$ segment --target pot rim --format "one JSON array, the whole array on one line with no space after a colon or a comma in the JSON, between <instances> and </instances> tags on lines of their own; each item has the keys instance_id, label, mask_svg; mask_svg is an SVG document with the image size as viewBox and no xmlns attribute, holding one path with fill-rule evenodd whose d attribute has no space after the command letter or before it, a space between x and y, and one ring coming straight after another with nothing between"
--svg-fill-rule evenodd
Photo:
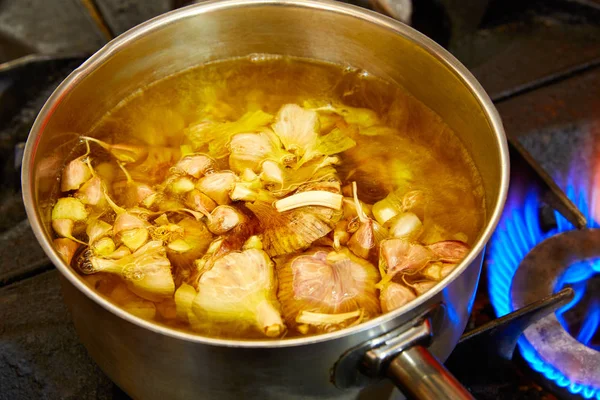
<instances>
[{"instance_id":1,"label":"pot rim","mask_svg":"<svg viewBox=\"0 0 600 400\"><path fill-rule=\"evenodd\" d=\"M138 326L163 335L191 342L228 347L253 348L276 348L306 345L333 340L371 329L386 323L411 310L421 306L435 296L459 276L476 258L483 251L499 220L507 196L509 176L509 158L507 142L500 116L488 95L472 74L450 53L429 38L403 23L375 12L352 5L326 0L213 0L171 11L140 24L107 43L76 69L58 86L43 106L32 127L24 151L21 176L23 198L27 215L36 238L51 261L68 281L89 298L110 312ZM404 37L432 55L458 77L482 106L495 133L500 153L501 171L497 204L490 214L490 219L467 257L445 278L427 292L400 308L353 327L343 329L335 332L300 338L273 340L248 340L218 339L185 332L155 323L133 315L110 302L84 283L72 269L61 258L46 235L41 219L35 205L33 194L33 160L41 134L57 103L83 79L123 47L153 31L180 20L217 11L255 6L288 7L306 8L341 14L380 26Z\"/></svg>"}]
</instances>

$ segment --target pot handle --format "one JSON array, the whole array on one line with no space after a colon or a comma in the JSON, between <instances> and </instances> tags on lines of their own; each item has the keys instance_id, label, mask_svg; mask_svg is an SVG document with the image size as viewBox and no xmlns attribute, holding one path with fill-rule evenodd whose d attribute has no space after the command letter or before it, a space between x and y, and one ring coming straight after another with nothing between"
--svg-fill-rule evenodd
<instances>
[{"instance_id":1,"label":"pot handle","mask_svg":"<svg viewBox=\"0 0 600 400\"><path fill-rule=\"evenodd\" d=\"M349 350L338 360L333 371L332 380L337 387L342 389L349 388L364 387L384 377L391 379L401 392L410 399L429 400L474 400L473 396L458 381L429 351L427 347L431 341L433 332L431 320L432 310L440 308L438 304L425 312L410 322L380 336L376 337Z\"/></svg>"},{"instance_id":2,"label":"pot handle","mask_svg":"<svg viewBox=\"0 0 600 400\"><path fill-rule=\"evenodd\" d=\"M415 345L399 353L390 363L386 371L386 376L392 380L402 393L411 399L462 400L474 400L474 398L442 364L424 347L420 345Z\"/></svg>"}]
</instances>

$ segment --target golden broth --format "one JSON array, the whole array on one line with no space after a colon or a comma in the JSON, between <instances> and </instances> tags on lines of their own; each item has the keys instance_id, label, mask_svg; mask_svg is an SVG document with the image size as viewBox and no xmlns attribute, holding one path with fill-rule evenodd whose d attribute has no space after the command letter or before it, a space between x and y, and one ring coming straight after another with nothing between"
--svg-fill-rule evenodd
<instances>
[{"instance_id":1,"label":"golden broth","mask_svg":"<svg viewBox=\"0 0 600 400\"><path fill-rule=\"evenodd\" d=\"M181 149L189 149L190 143L185 134L186 128L203 118L208 110L215 119L233 122L248 112L258 110L275 115L282 106L289 103L302 104L306 101L342 103L351 107L370 109L375 112L386 131L355 132L352 136L357 145L339 155L341 163L336 167L347 197L350 182L356 181L360 200L371 205L395 190L420 190L428 194L428 212L419 241L425 245L444 240L459 240L473 245L485 220L485 200L481 179L470 156L457 137L439 116L396 84L383 81L361 70L307 60L283 57L256 56L216 62L191 69L159 81L134 93L95 125L94 129L86 135L111 143L151 146L154 150L145 161L128 169L132 179L152 186L161 183L171 167L181 156ZM142 303L125 308L137 315L185 330L190 330L189 324L178 319L175 303L170 299L153 304ZM114 294L115 278L104 272L85 277L101 293L112 293L109 297L118 304L125 305L132 294L121 288ZM110 172L97 171L102 177L114 182L125 179L122 171L113 168ZM96 146L92 146L91 156L97 167L101 161L110 162L109 157ZM217 160L221 169L229 169L227 156ZM220 333L216 336L237 337L236 332ZM298 331L288 330L285 337L301 335ZM244 338L263 337L249 333ZM115 217L107 217L107 222L112 223ZM117 195L115 200L118 205L122 199ZM207 335L214 335L209 331L201 331ZM84 235L78 237L85 241Z\"/></svg>"}]
</instances>

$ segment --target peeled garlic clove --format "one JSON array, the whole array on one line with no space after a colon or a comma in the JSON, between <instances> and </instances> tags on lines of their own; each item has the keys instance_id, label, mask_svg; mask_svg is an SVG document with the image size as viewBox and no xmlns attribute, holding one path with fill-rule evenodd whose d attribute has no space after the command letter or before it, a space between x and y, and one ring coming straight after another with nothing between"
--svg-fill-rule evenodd
<instances>
[{"instance_id":1,"label":"peeled garlic clove","mask_svg":"<svg viewBox=\"0 0 600 400\"><path fill-rule=\"evenodd\" d=\"M380 307L375 286L379 276L375 267L367 261L355 256L346 249L339 251L330 251L324 248L317 248L304 253L299 256L292 255L278 260L277 271L279 284L278 297L282 305L282 310L288 327L307 332L310 328L316 332L323 332L342 328L354 322L356 317L346 318L334 323L331 314L339 314L352 313L358 311L362 318L372 318L380 313ZM327 314L328 324L323 324L304 318L312 316L302 312ZM301 325L311 325L308 327L301 327Z\"/></svg>"},{"instance_id":2,"label":"peeled garlic clove","mask_svg":"<svg viewBox=\"0 0 600 400\"><path fill-rule=\"evenodd\" d=\"M195 189L187 193L186 200L186 206L207 216L217 205L212 199L197 189Z\"/></svg>"},{"instance_id":3,"label":"peeled garlic clove","mask_svg":"<svg viewBox=\"0 0 600 400\"><path fill-rule=\"evenodd\" d=\"M75 221L83 221L87 219L88 213L85 208L84 204L79 200L75 198L68 197L58 199L52 210L52 220L65 219L69 219Z\"/></svg>"},{"instance_id":4,"label":"peeled garlic clove","mask_svg":"<svg viewBox=\"0 0 600 400\"><path fill-rule=\"evenodd\" d=\"M236 332L240 334L250 331L257 331L268 337L278 337L286 330L279 312L279 306L276 296L276 282L273 269L273 264L265 252L255 249L249 249L241 252L232 252L218 259L210 270L206 271L200 278L198 282L198 294L193 301L193 312L200 321L212 321L227 325L229 332ZM213 325L211 331L213 332L221 325Z\"/></svg>"},{"instance_id":5,"label":"peeled garlic clove","mask_svg":"<svg viewBox=\"0 0 600 400\"><path fill-rule=\"evenodd\" d=\"M149 235L148 229L144 228L136 228L119 232L119 237L123 244L133 251L135 251L147 242Z\"/></svg>"},{"instance_id":6,"label":"peeled garlic clove","mask_svg":"<svg viewBox=\"0 0 600 400\"><path fill-rule=\"evenodd\" d=\"M176 252L183 253L188 251L191 250L192 246L182 239L178 239L171 242L167 245L168 249Z\"/></svg>"},{"instance_id":7,"label":"peeled garlic clove","mask_svg":"<svg viewBox=\"0 0 600 400\"><path fill-rule=\"evenodd\" d=\"M255 190L248 188L243 182L239 182L234 185L232 192L231 190L230 196L231 200L236 201L248 201L252 202L257 200L259 194Z\"/></svg>"},{"instance_id":8,"label":"peeled garlic clove","mask_svg":"<svg viewBox=\"0 0 600 400\"><path fill-rule=\"evenodd\" d=\"M393 282L391 282L383 288L380 293L380 297L382 312L387 313L403 306L416 298L415 293L409 288L401 284Z\"/></svg>"},{"instance_id":9,"label":"peeled garlic clove","mask_svg":"<svg viewBox=\"0 0 600 400\"><path fill-rule=\"evenodd\" d=\"M222 205L230 203L229 193L234 187L237 178L234 173L226 171L221 172L217 172L207 175L200 179L196 185L196 188L216 202L217 204Z\"/></svg>"},{"instance_id":10,"label":"peeled garlic clove","mask_svg":"<svg viewBox=\"0 0 600 400\"><path fill-rule=\"evenodd\" d=\"M192 311L192 306L194 299L197 295L197 291L191 286L183 282L180 287L176 290L175 294L174 299L176 306L176 313L177 319L185 322L189 322L189 316Z\"/></svg>"},{"instance_id":11,"label":"peeled garlic clove","mask_svg":"<svg viewBox=\"0 0 600 400\"><path fill-rule=\"evenodd\" d=\"M105 257L105 258L113 260L118 260L130 255L131 255L131 252L125 245L118 247L114 252L106 256Z\"/></svg>"},{"instance_id":12,"label":"peeled garlic clove","mask_svg":"<svg viewBox=\"0 0 600 400\"><path fill-rule=\"evenodd\" d=\"M232 229L243 221L244 217L235 207L221 205L215 208L210 215L207 226L212 233L216 235L221 235Z\"/></svg>"},{"instance_id":13,"label":"peeled garlic clove","mask_svg":"<svg viewBox=\"0 0 600 400\"><path fill-rule=\"evenodd\" d=\"M60 238L58 239L54 239L53 243L55 248L64 260L66 264L70 265L73 257L80 245L80 244L68 238Z\"/></svg>"},{"instance_id":14,"label":"peeled garlic clove","mask_svg":"<svg viewBox=\"0 0 600 400\"><path fill-rule=\"evenodd\" d=\"M295 104L287 104L282 106L277 115L276 121L272 126L274 131L280 139L286 150L290 151L294 151L299 155L303 155L305 151L315 143L318 137L316 130L318 126L318 114L313 110L306 110Z\"/></svg>"},{"instance_id":15,"label":"peeled garlic clove","mask_svg":"<svg viewBox=\"0 0 600 400\"><path fill-rule=\"evenodd\" d=\"M96 176L90 179L75 193L75 197L79 199L82 203L90 205L96 205L100 203L104 198L104 193L102 187L103 183L100 177Z\"/></svg>"},{"instance_id":16,"label":"peeled garlic clove","mask_svg":"<svg viewBox=\"0 0 600 400\"><path fill-rule=\"evenodd\" d=\"M86 233L88 237L89 243L93 243L94 242L102 237L110 234L112 230L112 226L106 222L97 219L93 219L93 220L89 222L86 229Z\"/></svg>"},{"instance_id":17,"label":"peeled garlic clove","mask_svg":"<svg viewBox=\"0 0 600 400\"><path fill-rule=\"evenodd\" d=\"M442 264L441 273L441 277L444 278L447 276L456 268L457 264L448 263L444 263Z\"/></svg>"},{"instance_id":18,"label":"peeled garlic clove","mask_svg":"<svg viewBox=\"0 0 600 400\"><path fill-rule=\"evenodd\" d=\"M283 185L285 178L285 174L283 168L279 163L269 160L262 163L262 171L260 177L260 179L266 182L270 182L280 184L278 185Z\"/></svg>"},{"instance_id":19,"label":"peeled garlic clove","mask_svg":"<svg viewBox=\"0 0 600 400\"><path fill-rule=\"evenodd\" d=\"M92 247L96 255L103 256L108 256L114 253L116 249L115 243L110 237L104 237L94 242Z\"/></svg>"},{"instance_id":20,"label":"peeled garlic clove","mask_svg":"<svg viewBox=\"0 0 600 400\"><path fill-rule=\"evenodd\" d=\"M423 275L429 279L434 281L438 281L442 279L442 264L440 263L434 263L425 268L422 272L422 276Z\"/></svg>"},{"instance_id":21,"label":"peeled garlic clove","mask_svg":"<svg viewBox=\"0 0 600 400\"><path fill-rule=\"evenodd\" d=\"M68 163L65 167L62 172L61 181L61 186L60 188L62 192L65 192L79 189L83 184L89 180L92 176L91 172L88 166L81 158L77 158Z\"/></svg>"},{"instance_id":22,"label":"peeled garlic clove","mask_svg":"<svg viewBox=\"0 0 600 400\"><path fill-rule=\"evenodd\" d=\"M71 238L72 236L74 225L74 221L70 219L56 219L52 221L52 227L56 234L64 238Z\"/></svg>"},{"instance_id":23,"label":"peeled garlic clove","mask_svg":"<svg viewBox=\"0 0 600 400\"><path fill-rule=\"evenodd\" d=\"M243 247L244 250L249 249L255 249L262 250L263 248L262 242L259 236L254 235L250 237L249 237L244 244Z\"/></svg>"},{"instance_id":24,"label":"peeled garlic clove","mask_svg":"<svg viewBox=\"0 0 600 400\"><path fill-rule=\"evenodd\" d=\"M184 157L172 167L173 172L178 173L183 173L191 176L197 179L208 173L213 172L217 167L216 162L210 157L203 154L192 154Z\"/></svg>"},{"instance_id":25,"label":"peeled garlic clove","mask_svg":"<svg viewBox=\"0 0 600 400\"><path fill-rule=\"evenodd\" d=\"M118 305L127 312L144 319L154 319L156 315L156 306L150 301L145 300L132 293L125 285L121 284L121 285L116 286L110 294L110 298Z\"/></svg>"},{"instance_id":26,"label":"peeled garlic clove","mask_svg":"<svg viewBox=\"0 0 600 400\"><path fill-rule=\"evenodd\" d=\"M180 177L170 182L168 187L171 192L175 194L184 194L191 191L195 189L195 183L190 179L186 177Z\"/></svg>"},{"instance_id":27,"label":"peeled garlic clove","mask_svg":"<svg viewBox=\"0 0 600 400\"><path fill-rule=\"evenodd\" d=\"M417 282L411 285L417 294L419 296L423 294L428 291L435 286L438 282L434 281L420 281L422 282Z\"/></svg>"},{"instance_id":28,"label":"peeled garlic clove","mask_svg":"<svg viewBox=\"0 0 600 400\"><path fill-rule=\"evenodd\" d=\"M449 240L435 243L427 246L433 253L434 257L440 261L448 263L458 263L470 252L470 247L466 244L459 241Z\"/></svg>"},{"instance_id":29,"label":"peeled garlic clove","mask_svg":"<svg viewBox=\"0 0 600 400\"><path fill-rule=\"evenodd\" d=\"M391 219L397 215L401 212L401 204L395 197L391 197L389 194L386 198L375 203L372 208L372 212L375 218L380 224L384 224Z\"/></svg>"},{"instance_id":30,"label":"peeled garlic clove","mask_svg":"<svg viewBox=\"0 0 600 400\"><path fill-rule=\"evenodd\" d=\"M423 228L421 221L414 213L407 212L405 213L401 213L395 216L386 222L385 226L393 237L400 238L404 238L408 240L416 240L421 233Z\"/></svg>"}]
</instances>

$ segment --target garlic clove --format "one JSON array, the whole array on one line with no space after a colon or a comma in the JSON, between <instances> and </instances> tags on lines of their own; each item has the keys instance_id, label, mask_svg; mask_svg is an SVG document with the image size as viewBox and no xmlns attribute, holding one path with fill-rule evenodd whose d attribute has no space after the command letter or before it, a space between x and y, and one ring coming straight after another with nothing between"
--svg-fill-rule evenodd
<instances>
[{"instance_id":1,"label":"garlic clove","mask_svg":"<svg viewBox=\"0 0 600 400\"><path fill-rule=\"evenodd\" d=\"M74 221L70 219L54 219L52 222L52 227L56 234L64 238L72 238L72 236L74 225Z\"/></svg>"},{"instance_id":2,"label":"garlic clove","mask_svg":"<svg viewBox=\"0 0 600 400\"><path fill-rule=\"evenodd\" d=\"M424 276L429 279L434 281L438 281L442 279L442 264L440 263L435 263L430 265L423 269L422 274Z\"/></svg>"},{"instance_id":3,"label":"garlic clove","mask_svg":"<svg viewBox=\"0 0 600 400\"><path fill-rule=\"evenodd\" d=\"M109 235L112 231L112 226L106 222L96 219L92 219L88 224L86 230L86 235L87 233L89 243L92 243L104 236Z\"/></svg>"},{"instance_id":4,"label":"garlic clove","mask_svg":"<svg viewBox=\"0 0 600 400\"><path fill-rule=\"evenodd\" d=\"M207 175L200 179L196 185L196 188L220 205L229 204L231 201L229 195L230 191L232 190L237 179L234 173L227 171L217 172Z\"/></svg>"},{"instance_id":5,"label":"garlic clove","mask_svg":"<svg viewBox=\"0 0 600 400\"><path fill-rule=\"evenodd\" d=\"M125 212L118 215L117 216L114 222L113 231L115 235L117 235L122 232L141 228L145 228L149 226L148 222L130 212Z\"/></svg>"},{"instance_id":6,"label":"garlic clove","mask_svg":"<svg viewBox=\"0 0 600 400\"><path fill-rule=\"evenodd\" d=\"M149 233L148 229L144 228L136 228L123 231L119 233L120 240L130 249L135 252L137 250L147 242L149 237Z\"/></svg>"},{"instance_id":7,"label":"garlic clove","mask_svg":"<svg viewBox=\"0 0 600 400\"><path fill-rule=\"evenodd\" d=\"M54 247L64 260L66 264L70 265L73 257L80 245L80 244L68 238L59 238L53 240Z\"/></svg>"},{"instance_id":8,"label":"garlic clove","mask_svg":"<svg viewBox=\"0 0 600 400\"><path fill-rule=\"evenodd\" d=\"M178 239L169 243L167 246L168 249L176 252L183 253L188 251L192 249L192 246L182 239Z\"/></svg>"},{"instance_id":9,"label":"garlic clove","mask_svg":"<svg viewBox=\"0 0 600 400\"><path fill-rule=\"evenodd\" d=\"M220 205L213 210L210 215L207 226L212 233L216 235L221 235L231 230L243 221L245 217L235 208L230 206Z\"/></svg>"},{"instance_id":10,"label":"garlic clove","mask_svg":"<svg viewBox=\"0 0 600 400\"><path fill-rule=\"evenodd\" d=\"M403 306L416 298L415 293L409 288L401 284L393 282L391 282L383 288L380 293L380 297L382 312L387 313Z\"/></svg>"},{"instance_id":11,"label":"garlic clove","mask_svg":"<svg viewBox=\"0 0 600 400\"><path fill-rule=\"evenodd\" d=\"M451 240L447 240L431 244L432 245L427 246L433 253L434 257L440 261L448 263L458 263L470 252L470 247L466 244L462 242L458 241Z\"/></svg>"},{"instance_id":12,"label":"garlic clove","mask_svg":"<svg viewBox=\"0 0 600 400\"><path fill-rule=\"evenodd\" d=\"M215 160L208 156L203 154L191 154L184 157L172 167L172 171L176 173L184 173L198 179L208 173L214 172L217 168Z\"/></svg>"},{"instance_id":13,"label":"garlic clove","mask_svg":"<svg viewBox=\"0 0 600 400\"><path fill-rule=\"evenodd\" d=\"M182 177L176 179L170 183L168 187L171 192L175 194L184 194L193 190L194 190L195 186L194 182L190 179L186 177Z\"/></svg>"},{"instance_id":14,"label":"garlic clove","mask_svg":"<svg viewBox=\"0 0 600 400\"><path fill-rule=\"evenodd\" d=\"M197 294L196 290L191 286L183 282L180 287L176 290L175 294L174 299L176 306L176 315L178 320L185 322L191 321L189 317L192 312L192 305L195 298Z\"/></svg>"},{"instance_id":15,"label":"garlic clove","mask_svg":"<svg viewBox=\"0 0 600 400\"><path fill-rule=\"evenodd\" d=\"M75 197L79 199L82 203L90 205L96 205L100 203L104 198L104 193L102 187L103 183L100 177L95 176L90 179L75 193Z\"/></svg>"},{"instance_id":16,"label":"garlic clove","mask_svg":"<svg viewBox=\"0 0 600 400\"><path fill-rule=\"evenodd\" d=\"M434 281L420 281L422 282L417 282L411 285L417 294L419 296L423 294L428 291L435 286L438 282Z\"/></svg>"},{"instance_id":17,"label":"garlic clove","mask_svg":"<svg viewBox=\"0 0 600 400\"><path fill-rule=\"evenodd\" d=\"M414 213L408 212L398 214L386 222L385 226L393 237L400 238L404 238L408 240L416 240L422 232L423 226L420 220Z\"/></svg>"},{"instance_id":18,"label":"garlic clove","mask_svg":"<svg viewBox=\"0 0 600 400\"><path fill-rule=\"evenodd\" d=\"M432 260L434 256L431 250L424 246L415 243L411 243L403 239L395 239L387 239L381 242L380 247L380 270L384 278L383 282L391 280L397 273L415 273L421 270Z\"/></svg>"},{"instance_id":19,"label":"garlic clove","mask_svg":"<svg viewBox=\"0 0 600 400\"><path fill-rule=\"evenodd\" d=\"M262 250L263 248L262 242L259 236L255 235L253 235L246 240L243 246L243 250L250 249L255 249Z\"/></svg>"},{"instance_id":20,"label":"garlic clove","mask_svg":"<svg viewBox=\"0 0 600 400\"><path fill-rule=\"evenodd\" d=\"M62 192L65 192L79 189L83 184L89 180L92 176L91 172L87 164L81 158L77 158L68 163L62 171L61 182L60 188Z\"/></svg>"},{"instance_id":21,"label":"garlic clove","mask_svg":"<svg viewBox=\"0 0 600 400\"><path fill-rule=\"evenodd\" d=\"M83 221L87 219L88 213L85 208L84 204L79 200L75 198L71 197L67 197L63 198L59 198L53 208L52 213L52 220L63 219L69 219L75 221Z\"/></svg>"},{"instance_id":22,"label":"garlic clove","mask_svg":"<svg viewBox=\"0 0 600 400\"><path fill-rule=\"evenodd\" d=\"M205 215L209 215L210 211L211 213L217 205L212 199L197 189L195 189L187 193L185 202L186 206Z\"/></svg>"},{"instance_id":23,"label":"garlic clove","mask_svg":"<svg viewBox=\"0 0 600 400\"><path fill-rule=\"evenodd\" d=\"M114 253L116 249L116 245L112 239L108 237L103 237L93 243L92 247L95 254L101 256L108 256Z\"/></svg>"},{"instance_id":24,"label":"garlic clove","mask_svg":"<svg viewBox=\"0 0 600 400\"><path fill-rule=\"evenodd\" d=\"M127 288L126 285L121 284L116 286L110 294L111 299L124 310L132 314L141 318L151 320L155 318L156 314L156 306L150 301L145 300L136 295Z\"/></svg>"}]
</instances>

